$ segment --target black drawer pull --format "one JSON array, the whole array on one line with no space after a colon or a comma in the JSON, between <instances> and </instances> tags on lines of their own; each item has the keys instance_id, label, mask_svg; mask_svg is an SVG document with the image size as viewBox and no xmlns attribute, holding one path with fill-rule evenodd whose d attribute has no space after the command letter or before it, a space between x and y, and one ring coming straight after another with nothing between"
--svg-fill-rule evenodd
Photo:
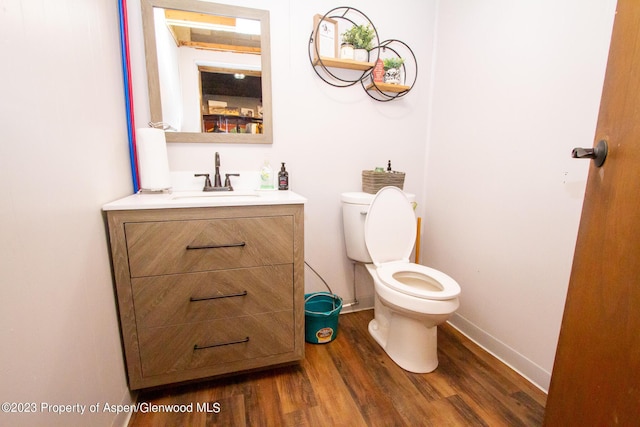
<instances>
[{"instance_id":1,"label":"black drawer pull","mask_svg":"<svg viewBox=\"0 0 640 427\"><path fill-rule=\"evenodd\" d=\"M237 243L224 244L214 245L189 245L185 248L188 250L211 249L219 248L236 247L243 247L247 244L244 242L241 242Z\"/></svg>"},{"instance_id":2,"label":"black drawer pull","mask_svg":"<svg viewBox=\"0 0 640 427\"><path fill-rule=\"evenodd\" d=\"M199 298L190 297L190 301L193 302L209 300L227 298L234 297L245 296L249 293L245 290L244 291L236 293L231 294L219 295L209 297L205 297Z\"/></svg>"},{"instance_id":3,"label":"black drawer pull","mask_svg":"<svg viewBox=\"0 0 640 427\"><path fill-rule=\"evenodd\" d=\"M239 340L220 343L204 346L198 346L198 344L195 344L193 349L194 351L199 350L229 345L236 344L244 343L249 341L249 337L248 336L243 339Z\"/></svg>"}]
</instances>

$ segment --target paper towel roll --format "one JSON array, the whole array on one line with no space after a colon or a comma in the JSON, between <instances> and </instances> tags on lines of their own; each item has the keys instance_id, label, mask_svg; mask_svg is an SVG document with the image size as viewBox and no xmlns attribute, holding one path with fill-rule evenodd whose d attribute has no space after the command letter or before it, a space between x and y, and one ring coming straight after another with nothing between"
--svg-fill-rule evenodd
<instances>
[{"instance_id":1,"label":"paper towel roll","mask_svg":"<svg viewBox=\"0 0 640 427\"><path fill-rule=\"evenodd\" d=\"M138 128L136 131L136 143L138 158L140 185L141 189L146 190L158 191L170 188L171 184L166 145L165 133L162 129L148 128Z\"/></svg>"}]
</instances>

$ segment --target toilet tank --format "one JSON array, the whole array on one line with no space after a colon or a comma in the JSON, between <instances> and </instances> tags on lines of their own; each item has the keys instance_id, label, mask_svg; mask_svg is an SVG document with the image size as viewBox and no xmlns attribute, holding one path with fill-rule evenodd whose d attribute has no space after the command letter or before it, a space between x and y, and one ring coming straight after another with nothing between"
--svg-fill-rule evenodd
<instances>
[{"instance_id":1,"label":"toilet tank","mask_svg":"<svg viewBox=\"0 0 640 427\"><path fill-rule=\"evenodd\" d=\"M341 194L344 235L347 257L355 261L365 263L373 263L366 247L364 235L364 225L369 207L374 197L372 194L361 192L349 192Z\"/></svg>"},{"instance_id":2,"label":"toilet tank","mask_svg":"<svg viewBox=\"0 0 640 427\"><path fill-rule=\"evenodd\" d=\"M366 246L364 234L366 217L371 203L376 195L363 192L346 192L341 194L341 198L343 215L343 225L346 250L348 258L358 262L369 263L373 263ZM415 199L415 195L407 193L405 193L412 203Z\"/></svg>"}]
</instances>

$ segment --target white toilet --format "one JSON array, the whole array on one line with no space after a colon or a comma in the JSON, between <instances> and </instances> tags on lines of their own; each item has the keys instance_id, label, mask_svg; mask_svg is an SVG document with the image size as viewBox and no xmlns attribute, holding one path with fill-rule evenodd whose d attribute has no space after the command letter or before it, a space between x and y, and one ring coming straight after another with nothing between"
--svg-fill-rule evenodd
<instances>
[{"instance_id":1,"label":"white toilet","mask_svg":"<svg viewBox=\"0 0 640 427\"><path fill-rule=\"evenodd\" d=\"M347 256L354 261L364 263L373 280L375 289L375 315L368 328L371 335L400 367L410 372L425 373L435 370L438 364L437 351L437 326L447 320L459 308L460 287L456 281L440 271L409 261L416 237L416 219L412 204L406 194L396 187L384 187L374 196L368 193L352 192L342 194L343 218Z\"/></svg>"}]
</instances>

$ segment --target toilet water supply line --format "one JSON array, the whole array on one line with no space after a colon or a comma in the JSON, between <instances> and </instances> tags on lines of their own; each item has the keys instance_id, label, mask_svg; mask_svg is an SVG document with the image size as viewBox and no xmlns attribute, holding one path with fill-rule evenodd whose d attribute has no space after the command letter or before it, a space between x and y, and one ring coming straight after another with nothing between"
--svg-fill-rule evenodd
<instances>
[{"instance_id":1,"label":"toilet water supply line","mask_svg":"<svg viewBox=\"0 0 640 427\"><path fill-rule=\"evenodd\" d=\"M331 294L334 294L332 290L328 284L320 274L314 269L310 265L307 261L304 261L305 265L311 269L311 271L317 275L327 288ZM345 303L341 306L343 307L347 307L359 304L357 300L356 294L355 279L355 262L354 265L354 278L353 283L354 301L350 303Z\"/></svg>"}]
</instances>

